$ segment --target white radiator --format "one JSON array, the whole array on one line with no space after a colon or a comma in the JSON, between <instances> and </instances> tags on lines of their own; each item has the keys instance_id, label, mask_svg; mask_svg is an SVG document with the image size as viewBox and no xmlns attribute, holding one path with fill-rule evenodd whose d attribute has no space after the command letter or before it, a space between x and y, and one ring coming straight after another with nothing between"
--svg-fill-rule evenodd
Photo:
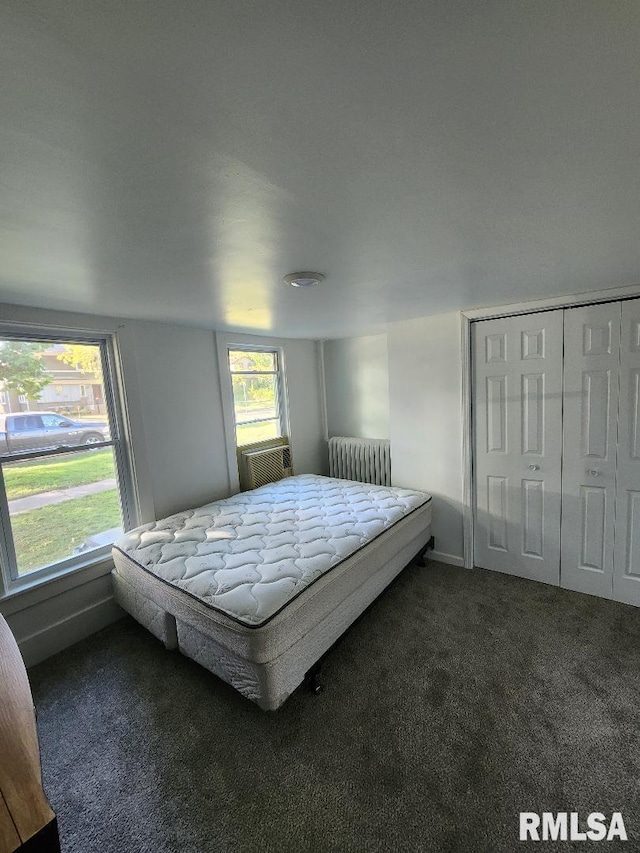
<instances>
[{"instance_id":1,"label":"white radiator","mask_svg":"<svg viewBox=\"0 0 640 853\"><path fill-rule=\"evenodd\" d=\"M391 485L391 467L390 442L386 439L366 439L346 437L331 437L328 442L329 456L329 476L382 485Z\"/></svg>"}]
</instances>

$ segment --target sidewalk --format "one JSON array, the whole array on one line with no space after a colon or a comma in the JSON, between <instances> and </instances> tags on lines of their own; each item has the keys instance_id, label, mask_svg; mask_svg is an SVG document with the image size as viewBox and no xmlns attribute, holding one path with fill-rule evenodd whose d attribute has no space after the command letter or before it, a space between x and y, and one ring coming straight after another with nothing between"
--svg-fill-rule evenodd
<instances>
[{"instance_id":1,"label":"sidewalk","mask_svg":"<svg viewBox=\"0 0 640 853\"><path fill-rule=\"evenodd\" d=\"M78 498L116 488L116 478L111 478L100 481L66 489L48 491L23 498L8 501L9 510L12 517L19 514L53 504L58 504L73 499Z\"/></svg>"}]
</instances>

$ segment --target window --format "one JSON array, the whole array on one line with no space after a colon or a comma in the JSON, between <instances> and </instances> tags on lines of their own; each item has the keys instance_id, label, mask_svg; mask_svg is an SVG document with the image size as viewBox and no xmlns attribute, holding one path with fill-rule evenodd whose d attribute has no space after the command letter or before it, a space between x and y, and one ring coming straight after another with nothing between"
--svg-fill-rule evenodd
<instances>
[{"instance_id":1,"label":"window","mask_svg":"<svg viewBox=\"0 0 640 853\"><path fill-rule=\"evenodd\" d=\"M66 427L73 427L73 422L65 418L52 414L45 414L41 417L44 428L51 429Z\"/></svg>"},{"instance_id":2,"label":"window","mask_svg":"<svg viewBox=\"0 0 640 853\"><path fill-rule=\"evenodd\" d=\"M275 350L267 350L233 349L228 350L233 392L236 439L237 446L244 446L282 436L286 431L283 426L284 414L281 402L282 396L279 352Z\"/></svg>"},{"instance_id":3,"label":"window","mask_svg":"<svg viewBox=\"0 0 640 853\"><path fill-rule=\"evenodd\" d=\"M29 416L9 418L7 422L7 441L13 432L31 432L43 428L42 418L30 414Z\"/></svg>"},{"instance_id":4,"label":"window","mask_svg":"<svg viewBox=\"0 0 640 853\"><path fill-rule=\"evenodd\" d=\"M113 358L109 339L68 340L5 336L0 338L0 388L14 414L0 413L0 521L3 531L0 553L5 588L12 588L90 562L106 553L115 539L130 525L129 486L130 480L117 396L114 392ZM79 405L78 374L89 375L98 392L90 405ZM52 402L51 387L63 385L65 406ZM60 380L62 370L68 371L69 379ZM28 404L26 410L20 411L18 401Z\"/></svg>"}]
</instances>

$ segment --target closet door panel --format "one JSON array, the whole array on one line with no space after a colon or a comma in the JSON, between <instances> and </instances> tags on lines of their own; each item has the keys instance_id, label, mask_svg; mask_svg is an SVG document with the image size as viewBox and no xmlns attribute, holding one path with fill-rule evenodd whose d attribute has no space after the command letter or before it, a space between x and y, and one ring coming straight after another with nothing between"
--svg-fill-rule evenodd
<instances>
[{"instance_id":1,"label":"closet door panel","mask_svg":"<svg viewBox=\"0 0 640 853\"><path fill-rule=\"evenodd\" d=\"M564 351L562 521L561 587L611 598L613 585L614 529L616 514L616 455L618 436L618 399L620 336L620 302L565 310L564 324Z\"/></svg>"},{"instance_id":2,"label":"closet door panel","mask_svg":"<svg viewBox=\"0 0 640 853\"><path fill-rule=\"evenodd\" d=\"M613 587L613 597L617 600L640 606L640 299L622 303L622 322L620 372L620 407L617 476L616 530Z\"/></svg>"},{"instance_id":3,"label":"closet door panel","mask_svg":"<svg viewBox=\"0 0 640 853\"><path fill-rule=\"evenodd\" d=\"M552 311L475 323L473 330L474 381L475 549L475 564L481 567L555 584L559 583L560 534L560 506L562 355L562 311Z\"/></svg>"}]
</instances>

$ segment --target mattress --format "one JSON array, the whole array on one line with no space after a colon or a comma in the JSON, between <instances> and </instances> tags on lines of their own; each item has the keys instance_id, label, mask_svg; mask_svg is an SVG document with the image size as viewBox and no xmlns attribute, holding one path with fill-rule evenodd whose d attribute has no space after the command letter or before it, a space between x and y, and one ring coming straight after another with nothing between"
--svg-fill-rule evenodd
<instances>
[{"instance_id":1,"label":"mattress","mask_svg":"<svg viewBox=\"0 0 640 853\"><path fill-rule=\"evenodd\" d=\"M303 474L138 528L119 540L113 550L116 597L124 607L169 647L177 647L212 670L264 707L276 708L304 677L304 672L334 641L426 543L430 535L431 497L425 493ZM264 594L261 585L273 586ZM269 675L269 686L261 683Z\"/></svg>"},{"instance_id":2,"label":"mattress","mask_svg":"<svg viewBox=\"0 0 640 853\"><path fill-rule=\"evenodd\" d=\"M430 496L422 492L368 484L313 475L303 475L286 479L136 528L117 541L114 547L146 571L244 626L257 628L269 621L291 601L326 573L409 514L430 501Z\"/></svg>"}]
</instances>

